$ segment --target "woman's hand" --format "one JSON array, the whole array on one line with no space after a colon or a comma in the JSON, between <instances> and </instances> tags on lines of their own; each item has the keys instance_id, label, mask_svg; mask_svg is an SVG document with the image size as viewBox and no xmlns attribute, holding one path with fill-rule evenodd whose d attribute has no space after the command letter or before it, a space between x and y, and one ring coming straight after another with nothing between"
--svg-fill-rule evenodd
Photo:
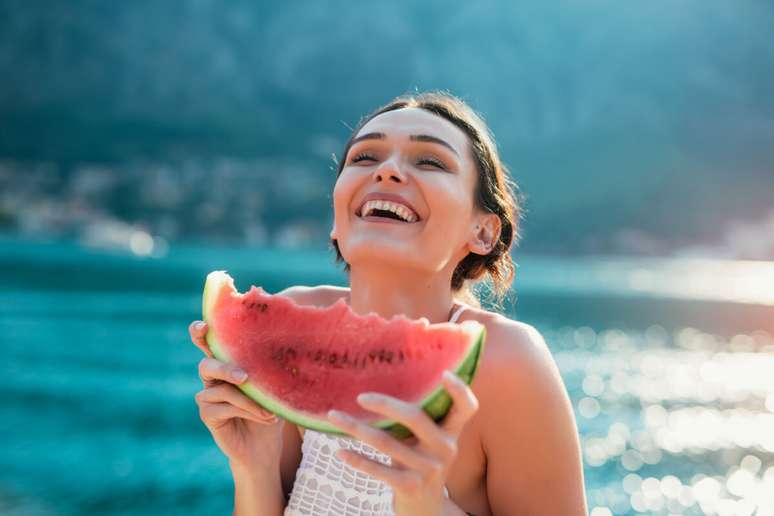
<instances>
[{"instance_id":1,"label":"woman's hand","mask_svg":"<svg viewBox=\"0 0 774 516\"><path fill-rule=\"evenodd\" d=\"M196 402L200 410L200 417L212 435L217 445L228 458L232 465L247 468L257 465L262 467L275 468L279 464L282 445L282 426L276 416L262 408L239 390L236 386L247 380L247 374L234 366L221 362L214 358L206 342L207 324L201 321L195 321L188 327L192 342L208 356L199 363L199 374L205 388L195 395Z\"/></svg>"},{"instance_id":2,"label":"woman's hand","mask_svg":"<svg viewBox=\"0 0 774 516\"><path fill-rule=\"evenodd\" d=\"M421 408L389 396L375 393L363 393L358 398L358 402L366 409L396 421L410 429L416 438L401 442L382 430L374 428L343 413L336 411L329 412L329 420L343 431L391 457L393 465L387 466L350 450L338 450L337 456L351 466L389 484L394 490L394 509L397 516L431 516L444 514L444 485L450 468L457 455L457 441L464 426L478 409L478 401L470 388L455 375L447 371L444 375L443 384L451 396L453 404L442 425L437 425Z\"/></svg>"}]
</instances>

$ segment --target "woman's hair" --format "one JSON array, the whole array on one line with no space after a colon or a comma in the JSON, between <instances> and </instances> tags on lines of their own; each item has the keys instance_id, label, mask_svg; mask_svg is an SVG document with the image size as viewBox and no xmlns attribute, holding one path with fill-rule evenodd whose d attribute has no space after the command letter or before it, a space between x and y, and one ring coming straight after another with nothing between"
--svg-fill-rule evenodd
<instances>
[{"instance_id":1,"label":"woman's hair","mask_svg":"<svg viewBox=\"0 0 774 516\"><path fill-rule=\"evenodd\" d=\"M468 137L478 173L477 183L473 194L476 207L483 211L496 214L502 223L499 238L489 253L485 255L470 253L460 261L453 273L451 287L455 299L477 307L481 306L479 294L475 288L488 278L491 282L490 290L494 295L495 306L499 306L510 287L514 276L514 265L509 252L511 247L520 237L519 222L523 214L518 186L509 176L508 169L500 160L494 139L485 122L467 103L447 92L433 91L422 93L401 95L362 118L354 130L344 149L342 159L337 162L337 178L341 174L353 139L364 125L380 114L403 108L419 108L446 119L465 132ZM350 269L340 252L336 239L332 239L331 244L336 253L336 263L345 263L344 270L348 273Z\"/></svg>"}]
</instances>

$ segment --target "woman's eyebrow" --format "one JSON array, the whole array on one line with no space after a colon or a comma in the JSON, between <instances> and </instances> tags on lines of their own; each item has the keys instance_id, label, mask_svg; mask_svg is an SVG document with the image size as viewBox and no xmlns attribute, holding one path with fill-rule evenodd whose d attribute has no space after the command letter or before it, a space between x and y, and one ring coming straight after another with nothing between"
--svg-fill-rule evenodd
<instances>
[{"instance_id":1,"label":"woman's eyebrow","mask_svg":"<svg viewBox=\"0 0 774 516\"><path fill-rule=\"evenodd\" d=\"M409 139L412 141L419 141L439 144L446 147L459 157L459 154L450 144L443 140L434 136L421 134L419 135L410 135ZM386 139L386 134L379 132L372 132L357 137L352 140L350 147L361 141L366 140L377 139L379 140Z\"/></svg>"}]
</instances>

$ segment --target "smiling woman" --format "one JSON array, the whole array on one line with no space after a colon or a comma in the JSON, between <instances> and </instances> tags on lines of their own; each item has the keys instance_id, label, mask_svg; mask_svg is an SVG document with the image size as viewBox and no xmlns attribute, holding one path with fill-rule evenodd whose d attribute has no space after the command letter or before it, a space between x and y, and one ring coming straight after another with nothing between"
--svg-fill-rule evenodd
<instances>
[{"instance_id":1,"label":"smiling woman","mask_svg":"<svg viewBox=\"0 0 774 516\"><path fill-rule=\"evenodd\" d=\"M472 286L488 279L498 301L510 287L514 270L509 251L517 237L520 208L505 166L500 162L494 141L482 119L463 101L443 92L400 97L362 119L346 146L339 165L333 194L334 224L330 235L337 261L345 263L350 287L293 287L281 293L304 305L328 306L343 298L356 314L375 312L386 319L401 314L413 319L426 318L430 323L475 320L486 326L487 341L476 378L470 387L452 375L443 382L453 401L451 412L437 425L419 407L376 393L358 399L363 407L408 426L415 438L402 442L355 419L331 412L329 421L352 437L345 439L295 427L252 405L234 385L245 379L212 358L203 361L199 371L206 388L197 395L202 418L223 452L229 457L235 483L235 514L338 515L540 514L570 516L586 514L579 440L569 398L555 363L541 335L531 326L483 309ZM192 341L209 354L203 339L206 326L191 326Z\"/></svg>"},{"instance_id":2,"label":"smiling woman","mask_svg":"<svg viewBox=\"0 0 774 516\"><path fill-rule=\"evenodd\" d=\"M403 133L406 150L414 154L406 157L400 167L411 166L420 170L446 172L452 176L463 191L454 193L468 196L477 210L495 215L500 220L491 222L500 226L498 238L485 242L493 247L485 253L469 252L458 264L453 274L452 285L456 298L474 306L480 306L478 299L472 292L471 286L486 275L491 281L494 293L500 301L512 282L514 268L508 251L519 238L518 224L521 214L517 184L510 179L507 168L500 160L493 137L482 119L464 102L448 93L430 92L423 94L399 97L372 112L361 120L346 145L337 169L337 189L341 186L341 176L345 169L353 167L371 169L375 166L390 166L389 157L384 156L392 142L388 132L376 130L364 130L365 126L373 127L371 121L377 118L384 120L398 111L414 111L414 117L424 118L431 130L412 133L405 125ZM350 271L350 263L344 260L334 230L331 235L338 262L344 262L346 271ZM448 122L442 125L438 123L440 119Z\"/></svg>"}]
</instances>

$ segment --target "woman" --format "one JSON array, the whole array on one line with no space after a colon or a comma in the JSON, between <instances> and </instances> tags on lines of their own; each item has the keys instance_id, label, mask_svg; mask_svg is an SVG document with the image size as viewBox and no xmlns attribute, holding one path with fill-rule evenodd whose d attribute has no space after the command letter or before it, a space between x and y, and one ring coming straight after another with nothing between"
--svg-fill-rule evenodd
<instances>
[{"instance_id":1,"label":"woman","mask_svg":"<svg viewBox=\"0 0 774 516\"><path fill-rule=\"evenodd\" d=\"M472 515L544 515L573 516L586 514L580 446L571 406L556 365L541 335L533 327L481 308L470 286L488 277L499 297L509 288L514 269L508 253L517 234L519 207L486 125L464 102L446 93L433 92L398 98L362 119L345 148L333 194L334 218L331 243L349 275L350 287L292 287L280 293L302 304L326 306L343 297L356 314L375 312L387 318L400 313L412 318L426 317L431 322L475 320L486 326L488 338L477 375L470 388L451 374L443 382L453 398L453 408L439 426L417 408L387 396L364 396L362 406L406 424L417 437L402 442L364 424L332 413L329 419L355 439L334 438L284 422L257 406L234 386L246 379L244 372L207 357L199 365L204 388L196 397L202 419L229 460L235 483L235 515L324 514ZM193 342L209 355L204 338L207 326L198 321L189 328Z\"/></svg>"}]
</instances>

